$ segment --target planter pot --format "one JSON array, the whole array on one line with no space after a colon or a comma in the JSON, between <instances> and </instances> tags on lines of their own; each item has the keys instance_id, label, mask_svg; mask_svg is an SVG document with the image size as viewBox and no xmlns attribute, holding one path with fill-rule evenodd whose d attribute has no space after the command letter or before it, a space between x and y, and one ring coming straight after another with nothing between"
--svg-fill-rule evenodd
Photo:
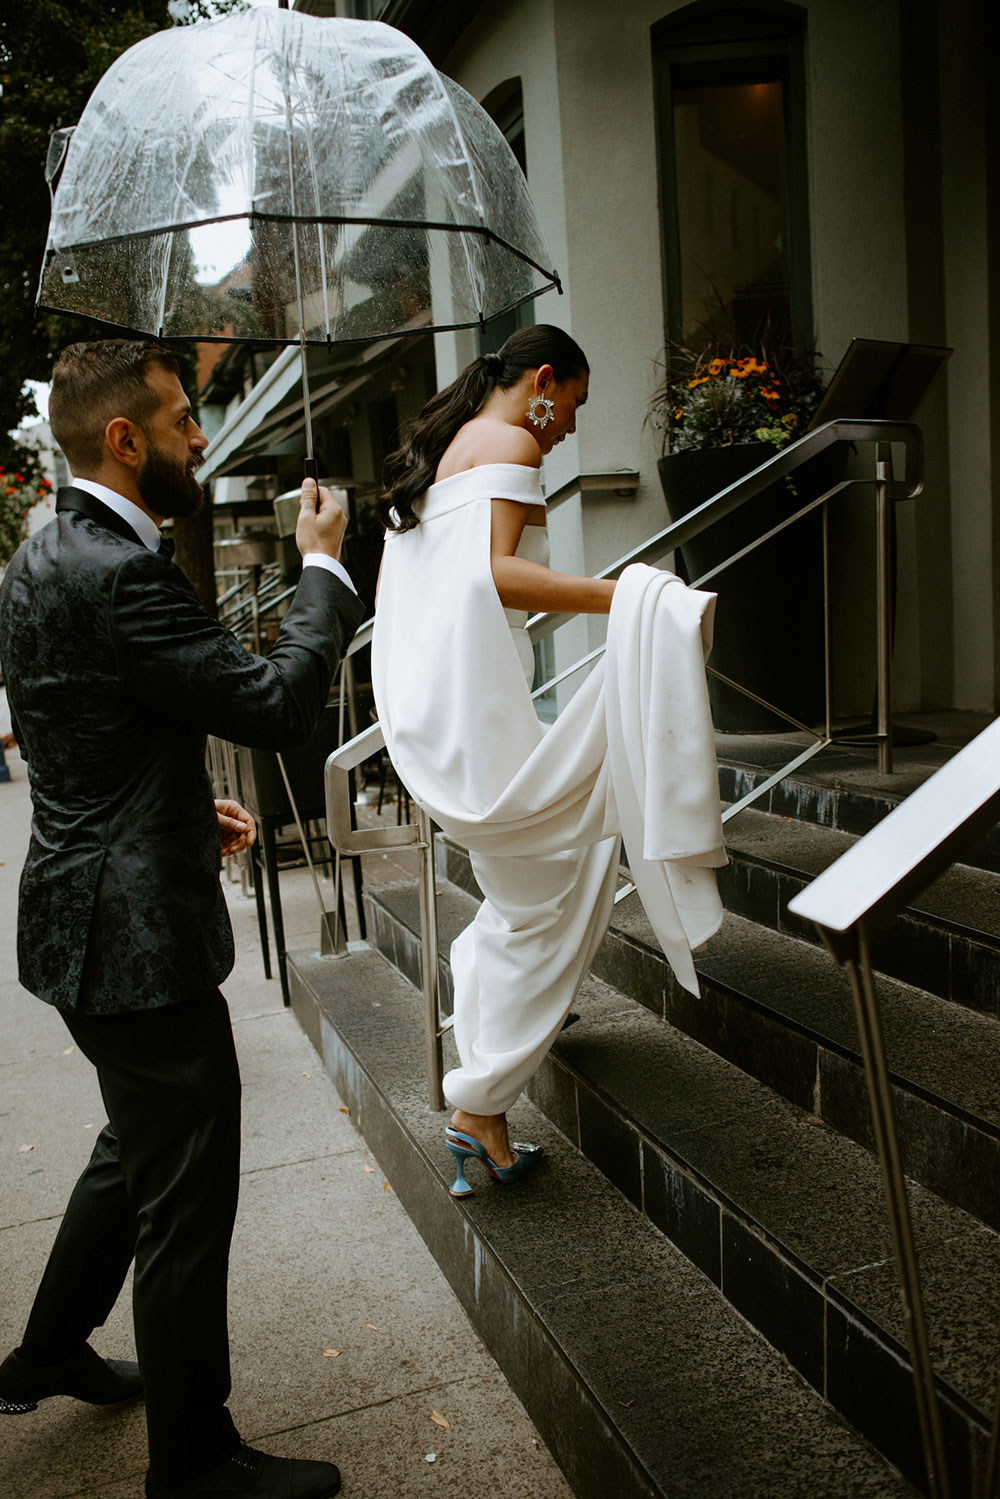
<instances>
[{"instance_id":1,"label":"planter pot","mask_svg":"<svg viewBox=\"0 0 1000 1499\"><path fill-rule=\"evenodd\" d=\"M719 595L710 665L805 723L818 724L824 715L822 524L818 509L704 585ZM845 461L844 454L835 450L805 464L794 476L795 495L783 479L680 549L684 575L693 581L839 480ZM658 469L670 519L676 521L773 455L775 448L762 442L720 448L683 451L660 459ZM710 676L710 693L716 729L729 733L771 733L792 730L784 720Z\"/></svg>"}]
</instances>

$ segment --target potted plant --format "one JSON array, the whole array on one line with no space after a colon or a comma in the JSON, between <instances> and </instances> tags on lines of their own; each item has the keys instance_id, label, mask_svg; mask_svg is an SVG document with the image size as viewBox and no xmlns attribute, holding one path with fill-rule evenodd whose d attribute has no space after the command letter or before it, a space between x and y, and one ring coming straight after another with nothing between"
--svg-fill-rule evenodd
<instances>
[{"instance_id":1,"label":"potted plant","mask_svg":"<svg viewBox=\"0 0 1000 1499\"><path fill-rule=\"evenodd\" d=\"M670 519L676 521L756 467L806 429L823 391L811 359L762 340L755 348L713 341L698 351L674 346L651 402L647 421L661 436L664 452L657 465ZM822 534L818 509L718 575L707 586L720 593L711 666L804 722L817 722L823 711ZM790 515L838 480L825 454L789 478L779 482L681 548L682 572L693 581ZM710 679L715 726L726 733L776 732L789 726L773 713L714 679Z\"/></svg>"}]
</instances>

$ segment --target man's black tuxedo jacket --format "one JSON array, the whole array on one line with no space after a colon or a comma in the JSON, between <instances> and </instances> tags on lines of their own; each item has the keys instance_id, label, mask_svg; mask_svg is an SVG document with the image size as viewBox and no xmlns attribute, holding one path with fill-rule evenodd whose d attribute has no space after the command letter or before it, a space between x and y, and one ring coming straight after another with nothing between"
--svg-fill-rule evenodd
<instances>
[{"instance_id":1,"label":"man's black tuxedo jacket","mask_svg":"<svg viewBox=\"0 0 1000 1499\"><path fill-rule=\"evenodd\" d=\"M58 1007L96 1014L160 1007L217 987L233 967L233 939L219 880L220 837L205 759L207 734L272 751L299 747L309 738L326 701L332 673L364 610L348 586L323 567L306 567L269 658L252 656L203 610L185 576L166 556L148 551L124 521L88 493L70 488L59 491L56 519L17 550L0 588L0 657L20 747L27 758L33 806L32 836L20 886L18 949L20 982L31 992Z\"/></svg>"}]
</instances>

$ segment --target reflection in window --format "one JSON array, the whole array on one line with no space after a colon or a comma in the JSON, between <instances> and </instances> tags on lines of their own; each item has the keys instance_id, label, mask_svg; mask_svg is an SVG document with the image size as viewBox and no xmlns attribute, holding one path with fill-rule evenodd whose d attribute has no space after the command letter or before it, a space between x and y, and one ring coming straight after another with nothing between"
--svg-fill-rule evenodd
<instances>
[{"instance_id":1,"label":"reflection in window","mask_svg":"<svg viewBox=\"0 0 1000 1499\"><path fill-rule=\"evenodd\" d=\"M791 335L791 294L788 249L788 178L783 81L774 78L753 82L725 82L674 88L673 99L677 213L680 247L682 341L688 345L703 342L705 334L751 344L764 326L781 339Z\"/></svg>"},{"instance_id":2,"label":"reflection in window","mask_svg":"<svg viewBox=\"0 0 1000 1499\"><path fill-rule=\"evenodd\" d=\"M703 0L673 13L652 27L659 146L665 283L670 341L698 349L710 340L752 347L783 342L803 352L813 349L813 330L804 65L805 15L800 7L741 5L738 10L723 0Z\"/></svg>"}]
</instances>

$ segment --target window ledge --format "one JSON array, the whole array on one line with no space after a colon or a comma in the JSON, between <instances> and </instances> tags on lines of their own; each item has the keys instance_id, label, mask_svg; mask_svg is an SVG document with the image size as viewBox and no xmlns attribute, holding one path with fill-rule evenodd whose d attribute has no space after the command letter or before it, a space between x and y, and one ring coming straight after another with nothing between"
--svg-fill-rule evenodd
<instances>
[{"instance_id":1,"label":"window ledge","mask_svg":"<svg viewBox=\"0 0 1000 1499\"><path fill-rule=\"evenodd\" d=\"M634 496L639 486L640 476L638 472L630 470L615 470L580 474L563 484L550 495L546 495L546 508L550 510L578 493L585 499L590 494L613 494L621 498Z\"/></svg>"}]
</instances>

